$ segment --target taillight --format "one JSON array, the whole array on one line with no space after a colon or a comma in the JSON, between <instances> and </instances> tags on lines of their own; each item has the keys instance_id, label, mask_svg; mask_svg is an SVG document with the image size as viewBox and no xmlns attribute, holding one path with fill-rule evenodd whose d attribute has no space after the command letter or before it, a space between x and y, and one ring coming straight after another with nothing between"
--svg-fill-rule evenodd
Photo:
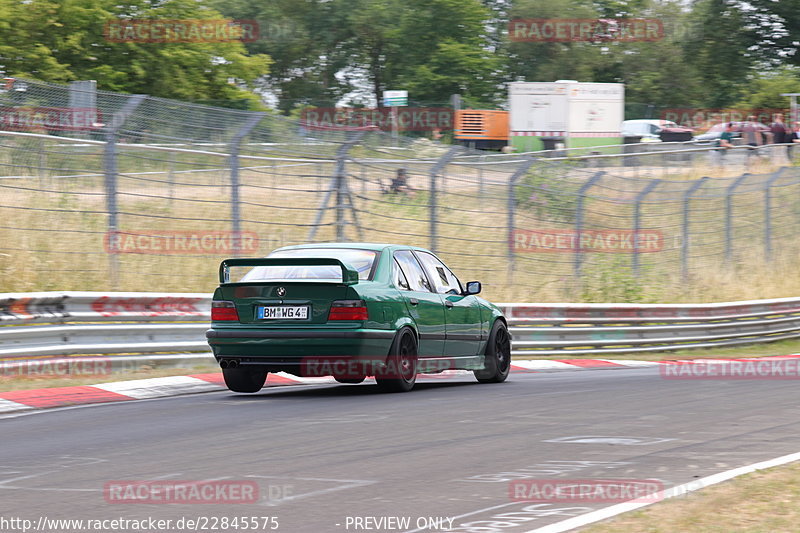
<instances>
[{"instance_id":1,"label":"taillight","mask_svg":"<svg viewBox=\"0 0 800 533\"><path fill-rule=\"evenodd\" d=\"M328 319L330 321L338 320L353 321L361 321L368 320L368 311L364 300L338 300L332 302Z\"/></svg>"},{"instance_id":2,"label":"taillight","mask_svg":"<svg viewBox=\"0 0 800 533\"><path fill-rule=\"evenodd\" d=\"M239 321L238 314L234 303L230 301L218 301L214 300L211 305L211 321Z\"/></svg>"}]
</instances>

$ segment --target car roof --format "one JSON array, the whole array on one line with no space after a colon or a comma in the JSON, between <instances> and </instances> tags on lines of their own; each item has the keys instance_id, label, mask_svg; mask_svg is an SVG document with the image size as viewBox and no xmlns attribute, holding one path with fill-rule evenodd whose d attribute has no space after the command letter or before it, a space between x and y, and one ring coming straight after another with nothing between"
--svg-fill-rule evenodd
<instances>
[{"instance_id":1,"label":"car roof","mask_svg":"<svg viewBox=\"0 0 800 533\"><path fill-rule=\"evenodd\" d=\"M288 246L279 248L274 251L283 250L319 248L358 249L365 250L382 251L388 249L410 249L424 251L429 251L424 248L414 246L385 243L345 242L328 242L324 243L312 243Z\"/></svg>"},{"instance_id":2,"label":"car roof","mask_svg":"<svg viewBox=\"0 0 800 533\"><path fill-rule=\"evenodd\" d=\"M734 124L734 128L741 127L746 124L752 124L765 130L769 130L768 126L762 123L755 121L728 121L726 122L716 123L707 130L708 132L713 131L718 131L723 129L730 123Z\"/></svg>"}]
</instances>

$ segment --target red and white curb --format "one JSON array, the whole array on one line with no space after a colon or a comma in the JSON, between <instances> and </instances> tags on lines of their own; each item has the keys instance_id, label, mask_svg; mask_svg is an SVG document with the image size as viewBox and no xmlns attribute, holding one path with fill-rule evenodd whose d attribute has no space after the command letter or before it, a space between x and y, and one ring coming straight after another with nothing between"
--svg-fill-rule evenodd
<instances>
[{"instance_id":1,"label":"red and white curb","mask_svg":"<svg viewBox=\"0 0 800 533\"><path fill-rule=\"evenodd\" d=\"M37 409L149 399L223 390L227 390L221 372L191 375L154 378L89 385L0 392L0 414L13 413ZM655 361L591 359L517 360L512 363L512 373L534 373L581 370L650 367L671 364L722 364L737 361L752 361L800 359L799 354L753 358L677 360ZM312 384L332 384L337 382L331 377L299 377L281 372L269 374L265 387ZM419 376L420 381L445 379L454 375L471 374L467 371L446 371L441 374Z\"/></svg>"}]
</instances>

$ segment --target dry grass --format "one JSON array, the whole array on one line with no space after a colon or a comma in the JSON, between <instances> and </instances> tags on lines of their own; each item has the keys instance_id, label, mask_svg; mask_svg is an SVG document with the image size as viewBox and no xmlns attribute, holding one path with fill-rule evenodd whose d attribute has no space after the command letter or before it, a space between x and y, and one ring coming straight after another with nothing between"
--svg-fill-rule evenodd
<instances>
[{"instance_id":1,"label":"dry grass","mask_svg":"<svg viewBox=\"0 0 800 533\"><path fill-rule=\"evenodd\" d=\"M736 216L737 251L733 267L720 269L719 220L692 220L698 235L688 281L680 276L679 211L668 205L644 206L644 227L666 227L665 250L658 254L643 254L641 278L631 275L631 254L585 254L580 284L573 276L573 253L516 254L512 273L508 252L507 239L507 168L491 170L460 166L450 168L438 194L438 251L462 278L483 280L487 299L506 302L567 301L698 302L777 297L800 294L800 277L794 264L799 251L791 234L785 234L771 263L759 256L760 244L749 236L759 234L760 217L743 203ZM229 251L188 255L106 254L103 240L108 224L102 176L56 179L47 173L27 180L0 180L0 292L56 290L100 290L210 292L216 286L218 261L230 255ZM221 161L205 156L195 161L185 156L177 157L171 177L164 161L146 160L136 153L120 158L120 169L143 169L156 174L119 176L118 185L119 230L149 232L197 230L230 230L228 171L220 169ZM330 163L266 165L241 172L242 230L258 234L260 247L254 254L263 255L278 246L307 242L319 207L330 184L333 167ZM428 195L423 189L413 197L381 195L379 183L388 184L397 165L349 164L350 186L358 213L358 227L349 219L344 231L347 239L431 246ZM586 227L608 227L618 217L622 228L630 225L634 190L609 192L627 182L607 179L604 199L587 202ZM515 225L520 228L572 228L572 221L559 219L551 206L550 211L518 209ZM336 240L333 196L314 240ZM427 165L408 164L414 188L428 188ZM698 168L668 177L673 181L695 179L707 169ZM109 272L113 261L119 264L119 282L114 286ZM199 166L210 169L201 173L181 173Z\"/></svg>"},{"instance_id":2,"label":"dry grass","mask_svg":"<svg viewBox=\"0 0 800 533\"><path fill-rule=\"evenodd\" d=\"M635 512L628 513L596 525L579 529L583 533L614 533L619 532L642 533L709 532L764 533L797 531L800 520L800 463L787 465L754 473L678 498L665 501Z\"/></svg>"}]
</instances>

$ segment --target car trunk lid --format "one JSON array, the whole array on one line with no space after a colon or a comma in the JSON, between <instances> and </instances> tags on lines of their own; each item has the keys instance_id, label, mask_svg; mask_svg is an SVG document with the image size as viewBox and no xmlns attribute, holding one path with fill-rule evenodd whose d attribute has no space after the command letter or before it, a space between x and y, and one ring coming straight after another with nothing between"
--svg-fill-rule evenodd
<instances>
[{"instance_id":1,"label":"car trunk lid","mask_svg":"<svg viewBox=\"0 0 800 533\"><path fill-rule=\"evenodd\" d=\"M352 286L358 283L358 272L337 259L319 258L259 258L255 259L228 259L220 265L220 287L216 298L234 302L237 311L240 324L287 327L292 326L300 327L327 324L332 302L357 299L358 295ZM264 267L290 267L289 270L264 270L266 277L275 273L288 273L292 275L323 275L327 277L316 279L271 279L231 282L231 268L237 267L251 268ZM339 271L339 279L327 276L333 275L330 266Z\"/></svg>"}]
</instances>

